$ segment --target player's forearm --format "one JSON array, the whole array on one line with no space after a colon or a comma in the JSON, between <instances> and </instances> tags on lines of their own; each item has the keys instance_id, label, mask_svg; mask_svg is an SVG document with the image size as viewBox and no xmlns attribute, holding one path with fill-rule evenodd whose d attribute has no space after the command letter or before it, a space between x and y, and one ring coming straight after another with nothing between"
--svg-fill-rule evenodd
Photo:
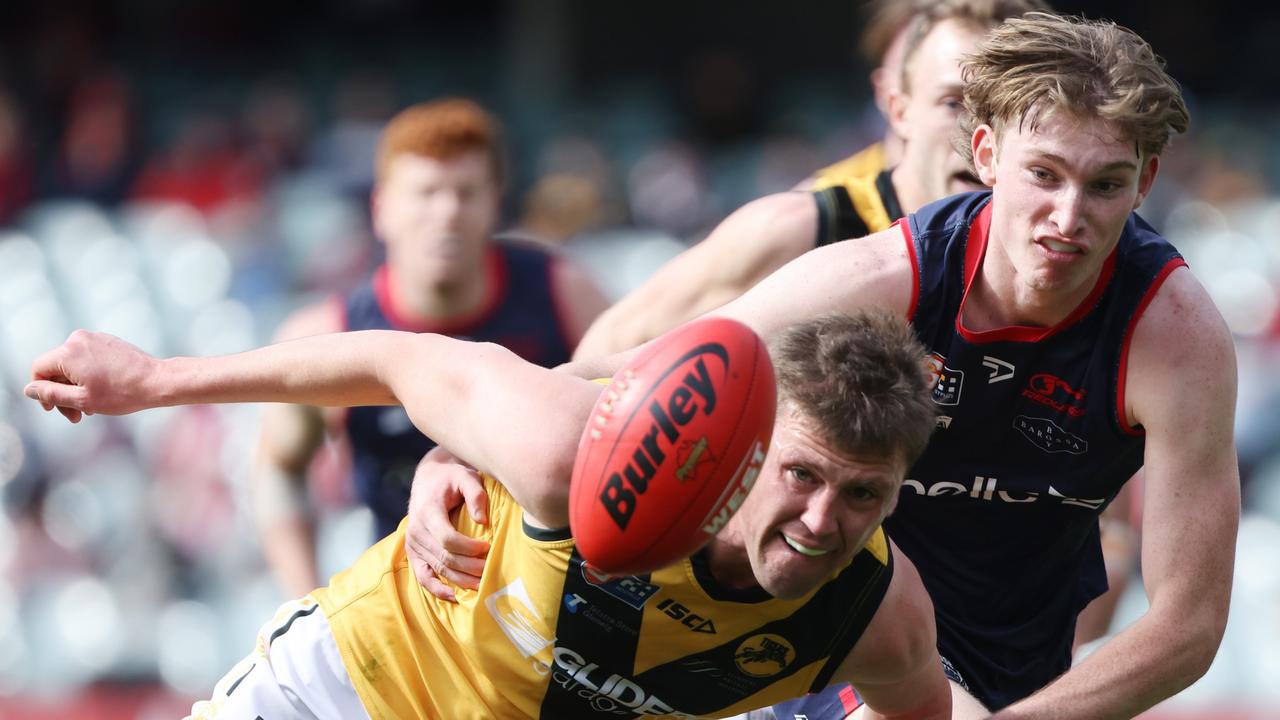
<instances>
[{"instance_id":1,"label":"player's forearm","mask_svg":"<svg viewBox=\"0 0 1280 720\"><path fill-rule=\"evenodd\" d=\"M316 336L281 343L238 354L213 358L173 358L163 361L142 395L147 406L241 402L281 402L323 406L345 406L395 404L395 397L383 372L386 361L405 352L413 335L386 331L359 332Z\"/></svg>"},{"instance_id":2,"label":"player's forearm","mask_svg":"<svg viewBox=\"0 0 1280 720\"><path fill-rule=\"evenodd\" d=\"M1179 613L1169 608L1162 611L1154 607L1141 619L1100 647L1086 659L1039 692L993 715L991 720L1046 720L1131 718L1184 689L1206 672L1217 650L1222 634L1221 626L1205 613Z\"/></svg>"}]
</instances>

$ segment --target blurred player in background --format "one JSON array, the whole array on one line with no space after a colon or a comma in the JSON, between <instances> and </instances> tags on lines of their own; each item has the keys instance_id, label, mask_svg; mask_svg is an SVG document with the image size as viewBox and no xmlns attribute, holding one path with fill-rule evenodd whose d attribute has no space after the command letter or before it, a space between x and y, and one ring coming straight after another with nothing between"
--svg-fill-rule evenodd
<instances>
[{"instance_id":1,"label":"blurred player in background","mask_svg":"<svg viewBox=\"0 0 1280 720\"><path fill-rule=\"evenodd\" d=\"M871 76L878 103L889 121L884 142L815 174L811 192L783 192L755 200L731 214L702 241L665 264L643 284L605 311L587 332L574 357L587 358L625 350L730 301L788 261L813 248L878 231L927 202L952 194L983 187L954 148L961 97L960 62L988 29L1009 17L1047 6L1039 0L906 0L882 3L868 32L869 37L889 37L882 63Z\"/></svg>"},{"instance_id":2,"label":"blurred player in background","mask_svg":"<svg viewBox=\"0 0 1280 720\"><path fill-rule=\"evenodd\" d=\"M889 98L900 90L905 44L911 23L917 14L938 0L871 0L861 8L866 21L859 40L859 50L866 62L873 67L869 79L876 108L883 118L889 117ZM848 178L874 176L886 168L895 166L900 160L904 140L892 125L887 123L881 140L838 162L817 171L794 189L808 190L839 183Z\"/></svg>"},{"instance_id":3,"label":"blurred player in background","mask_svg":"<svg viewBox=\"0 0 1280 720\"><path fill-rule=\"evenodd\" d=\"M593 318L604 308L606 300L581 270L557 253L531 243L494 239L504 178L499 123L473 101L446 99L415 105L396 115L383 130L377 151L372 213L375 234L384 243L386 260L369 282L349 295L301 309L284 321L275 338L281 340L338 331L382 328L437 333L503 345L530 362L549 367L565 361ZM306 471L327 435L345 435L350 444L355 495L374 512L377 538L392 532L405 513L414 467L434 443L419 433L399 407L358 407L342 412L296 405L270 405L265 408L253 481L255 517L268 563L290 596L301 595L319 584L315 554L314 525L306 495Z\"/></svg>"},{"instance_id":4,"label":"blurred player in background","mask_svg":"<svg viewBox=\"0 0 1280 720\"><path fill-rule=\"evenodd\" d=\"M534 365L493 344L463 342L440 335L381 331L309 337L227 357L158 360L112 336L81 332L35 361L27 395L79 422L82 414L122 414L162 405L236 401L305 402L328 406L402 403L418 427L476 463L486 476L489 523L483 527L461 512L456 520L465 533L482 533L493 545L483 587L452 604L424 593L407 561L402 529L375 545L328 586L287 604L262 629L256 649L218 683L212 700L194 705L195 718L577 718L629 716L723 717L839 682L853 682L873 719L950 720L952 696L937 653L931 605L910 562L889 544L879 526L892 511L907 469L928 441L935 420L920 345L901 318L875 313L818 317L781 333L769 348L778 384L778 408L771 441L750 494L720 532L692 557L638 577L603 578L584 564L568 532L570 479L580 438L602 386Z\"/></svg>"}]
</instances>

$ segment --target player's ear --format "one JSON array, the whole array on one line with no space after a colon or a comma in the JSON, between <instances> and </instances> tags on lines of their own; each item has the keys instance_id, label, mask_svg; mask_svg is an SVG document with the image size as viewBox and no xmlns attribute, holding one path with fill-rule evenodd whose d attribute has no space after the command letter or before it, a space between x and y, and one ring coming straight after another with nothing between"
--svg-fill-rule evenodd
<instances>
[{"instance_id":1,"label":"player's ear","mask_svg":"<svg viewBox=\"0 0 1280 720\"><path fill-rule=\"evenodd\" d=\"M882 66L871 71L869 75L869 81L873 90L873 95L877 106L882 116L888 117L889 109L889 99L890 90L886 81L886 69Z\"/></svg>"},{"instance_id":2,"label":"player's ear","mask_svg":"<svg viewBox=\"0 0 1280 720\"><path fill-rule=\"evenodd\" d=\"M1138 180L1138 190L1133 209L1136 211L1149 193L1153 185L1159 169L1160 159L1158 155L1152 155L1143 162Z\"/></svg>"},{"instance_id":3,"label":"player's ear","mask_svg":"<svg viewBox=\"0 0 1280 720\"><path fill-rule=\"evenodd\" d=\"M910 100L910 96L903 92L901 88L888 91L886 119L894 134L902 138L910 138L912 134L909 128L909 119L907 111Z\"/></svg>"},{"instance_id":4,"label":"player's ear","mask_svg":"<svg viewBox=\"0 0 1280 720\"><path fill-rule=\"evenodd\" d=\"M995 130L989 125L983 124L976 127L971 138L971 146L974 166L979 178L985 184L992 187L995 183L995 169L997 157L996 138Z\"/></svg>"}]
</instances>

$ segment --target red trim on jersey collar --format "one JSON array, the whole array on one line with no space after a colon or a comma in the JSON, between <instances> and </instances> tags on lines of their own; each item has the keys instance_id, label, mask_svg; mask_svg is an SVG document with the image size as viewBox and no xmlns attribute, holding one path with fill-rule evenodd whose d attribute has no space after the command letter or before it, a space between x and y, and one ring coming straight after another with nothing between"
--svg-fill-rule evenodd
<instances>
[{"instance_id":1,"label":"red trim on jersey collar","mask_svg":"<svg viewBox=\"0 0 1280 720\"><path fill-rule=\"evenodd\" d=\"M1128 360L1132 337L1139 321L1152 300L1167 278L1177 268L1186 266L1185 260L1179 256L1169 260L1156 276L1144 294L1126 328L1121 349L1119 362L1116 401L1117 418L1120 428L1127 434L1138 436L1146 434L1143 429L1129 424L1125 407L1125 394Z\"/></svg>"},{"instance_id":2,"label":"red trim on jersey collar","mask_svg":"<svg viewBox=\"0 0 1280 720\"><path fill-rule=\"evenodd\" d=\"M1015 325L984 331L972 331L964 327L962 321L965 306L988 247L993 200L981 210L971 226L965 249L965 284L963 297L955 321L955 327L958 334L970 343L979 344L1001 341L1024 342L1036 342L1049 338L1079 321L1096 305L1111 279L1117 258L1118 245L1106 259L1099 277L1089 294L1065 319L1050 327Z\"/></svg>"},{"instance_id":3,"label":"red trim on jersey collar","mask_svg":"<svg viewBox=\"0 0 1280 720\"><path fill-rule=\"evenodd\" d=\"M478 310L459 317L434 320L421 320L407 317L397 312L392 301L392 284L394 280L385 264L374 271L373 286L376 300L379 307L394 329L422 333L426 332L450 335L464 335L485 322L496 312L507 292L508 278L507 267L499 247L493 245L485 251L484 270L489 281L487 293Z\"/></svg>"},{"instance_id":4,"label":"red trim on jersey collar","mask_svg":"<svg viewBox=\"0 0 1280 720\"><path fill-rule=\"evenodd\" d=\"M918 306L920 292L921 278L919 262L912 233L907 218L903 217L894 222L890 227L900 227L905 240L907 255L911 264L913 281L910 302L906 317L909 323L913 322Z\"/></svg>"}]
</instances>

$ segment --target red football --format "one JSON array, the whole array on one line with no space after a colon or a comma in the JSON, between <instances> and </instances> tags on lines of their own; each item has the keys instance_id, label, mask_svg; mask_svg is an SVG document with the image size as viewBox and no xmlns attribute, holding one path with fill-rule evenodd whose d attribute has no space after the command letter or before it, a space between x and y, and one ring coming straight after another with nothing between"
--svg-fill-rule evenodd
<instances>
[{"instance_id":1,"label":"red football","mask_svg":"<svg viewBox=\"0 0 1280 720\"><path fill-rule=\"evenodd\" d=\"M642 574L687 557L709 540L736 511L754 482L770 442L775 414L776 388L772 364L762 340L744 324L724 318L706 318L687 323L652 342L613 378L596 403L579 445L571 483L569 509L571 531L581 555L591 566L610 574Z\"/></svg>"}]
</instances>

